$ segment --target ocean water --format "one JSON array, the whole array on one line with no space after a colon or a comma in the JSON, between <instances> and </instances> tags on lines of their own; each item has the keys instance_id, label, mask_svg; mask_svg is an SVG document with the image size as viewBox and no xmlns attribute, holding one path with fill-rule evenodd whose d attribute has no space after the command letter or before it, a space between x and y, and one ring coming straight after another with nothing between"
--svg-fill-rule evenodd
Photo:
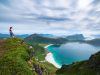
<instances>
[{"instance_id":1,"label":"ocean water","mask_svg":"<svg viewBox=\"0 0 100 75\"><path fill-rule=\"evenodd\" d=\"M100 47L92 45L85 43L73 42L75 43L69 43L63 44L60 46L52 45L48 47L48 51L50 51L53 55L53 57L56 63L60 66L62 66L64 64L71 64L71 63L80 61L89 59L90 56L95 53L99 51L100 51Z\"/></svg>"}]
</instances>

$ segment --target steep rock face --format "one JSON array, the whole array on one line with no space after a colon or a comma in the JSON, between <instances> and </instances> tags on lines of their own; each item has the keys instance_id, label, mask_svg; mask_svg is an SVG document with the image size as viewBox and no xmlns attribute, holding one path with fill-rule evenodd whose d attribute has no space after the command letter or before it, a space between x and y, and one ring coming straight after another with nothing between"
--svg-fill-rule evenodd
<instances>
[{"instance_id":1,"label":"steep rock face","mask_svg":"<svg viewBox=\"0 0 100 75\"><path fill-rule=\"evenodd\" d=\"M69 40L84 40L86 38L81 34L77 34L76 35L72 35L65 37Z\"/></svg>"},{"instance_id":2,"label":"steep rock face","mask_svg":"<svg viewBox=\"0 0 100 75\"><path fill-rule=\"evenodd\" d=\"M70 65L63 65L61 69L57 70L56 73L58 75L100 75L100 52L95 53L97 54L91 55L92 56L88 59L90 60L83 61L81 62L77 62Z\"/></svg>"}]
</instances>

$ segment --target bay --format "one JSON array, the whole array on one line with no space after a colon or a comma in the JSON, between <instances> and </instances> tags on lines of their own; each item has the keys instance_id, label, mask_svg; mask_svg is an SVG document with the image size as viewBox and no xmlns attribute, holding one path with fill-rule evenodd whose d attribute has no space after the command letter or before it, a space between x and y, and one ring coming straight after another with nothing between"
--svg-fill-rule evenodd
<instances>
[{"instance_id":1,"label":"bay","mask_svg":"<svg viewBox=\"0 0 100 75\"><path fill-rule=\"evenodd\" d=\"M72 63L75 62L86 60L88 60L91 55L99 51L100 51L100 47L99 46L95 46L90 44L77 42L70 42L72 43L68 42L70 43L63 44L59 46L57 45L52 45L47 47L49 48L47 48L49 52L51 52L56 63L60 66L65 65L63 64L67 64L67 65Z\"/></svg>"}]
</instances>

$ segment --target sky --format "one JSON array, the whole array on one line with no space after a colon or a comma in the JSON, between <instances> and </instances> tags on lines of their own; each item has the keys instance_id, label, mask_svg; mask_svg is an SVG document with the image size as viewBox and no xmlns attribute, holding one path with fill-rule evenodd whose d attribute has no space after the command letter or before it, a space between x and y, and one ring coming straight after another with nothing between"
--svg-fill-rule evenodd
<instances>
[{"instance_id":1,"label":"sky","mask_svg":"<svg viewBox=\"0 0 100 75\"><path fill-rule=\"evenodd\" d=\"M29 34L38 33L51 34L62 35L79 34L83 34L87 36L94 35L99 35L100 33L100 0L0 0L0 33L9 33L9 27L12 26L13 28L13 32L16 34Z\"/></svg>"}]
</instances>

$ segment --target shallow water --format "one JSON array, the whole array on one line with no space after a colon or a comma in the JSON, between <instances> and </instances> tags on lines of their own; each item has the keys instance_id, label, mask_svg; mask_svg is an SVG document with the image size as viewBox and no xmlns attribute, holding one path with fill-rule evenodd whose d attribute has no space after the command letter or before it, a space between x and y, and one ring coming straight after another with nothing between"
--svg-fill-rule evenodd
<instances>
[{"instance_id":1,"label":"shallow water","mask_svg":"<svg viewBox=\"0 0 100 75\"><path fill-rule=\"evenodd\" d=\"M54 59L58 65L59 64L61 66L64 64L71 64L71 63L83 60L85 60L89 59L90 56L95 53L99 51L100 49L100 47L91 45L86 43L83 43L75 42L73 43L67 43L60 46L52 45L48 47L48 49L53 55Z\"/></svg>"}]
</instances>

